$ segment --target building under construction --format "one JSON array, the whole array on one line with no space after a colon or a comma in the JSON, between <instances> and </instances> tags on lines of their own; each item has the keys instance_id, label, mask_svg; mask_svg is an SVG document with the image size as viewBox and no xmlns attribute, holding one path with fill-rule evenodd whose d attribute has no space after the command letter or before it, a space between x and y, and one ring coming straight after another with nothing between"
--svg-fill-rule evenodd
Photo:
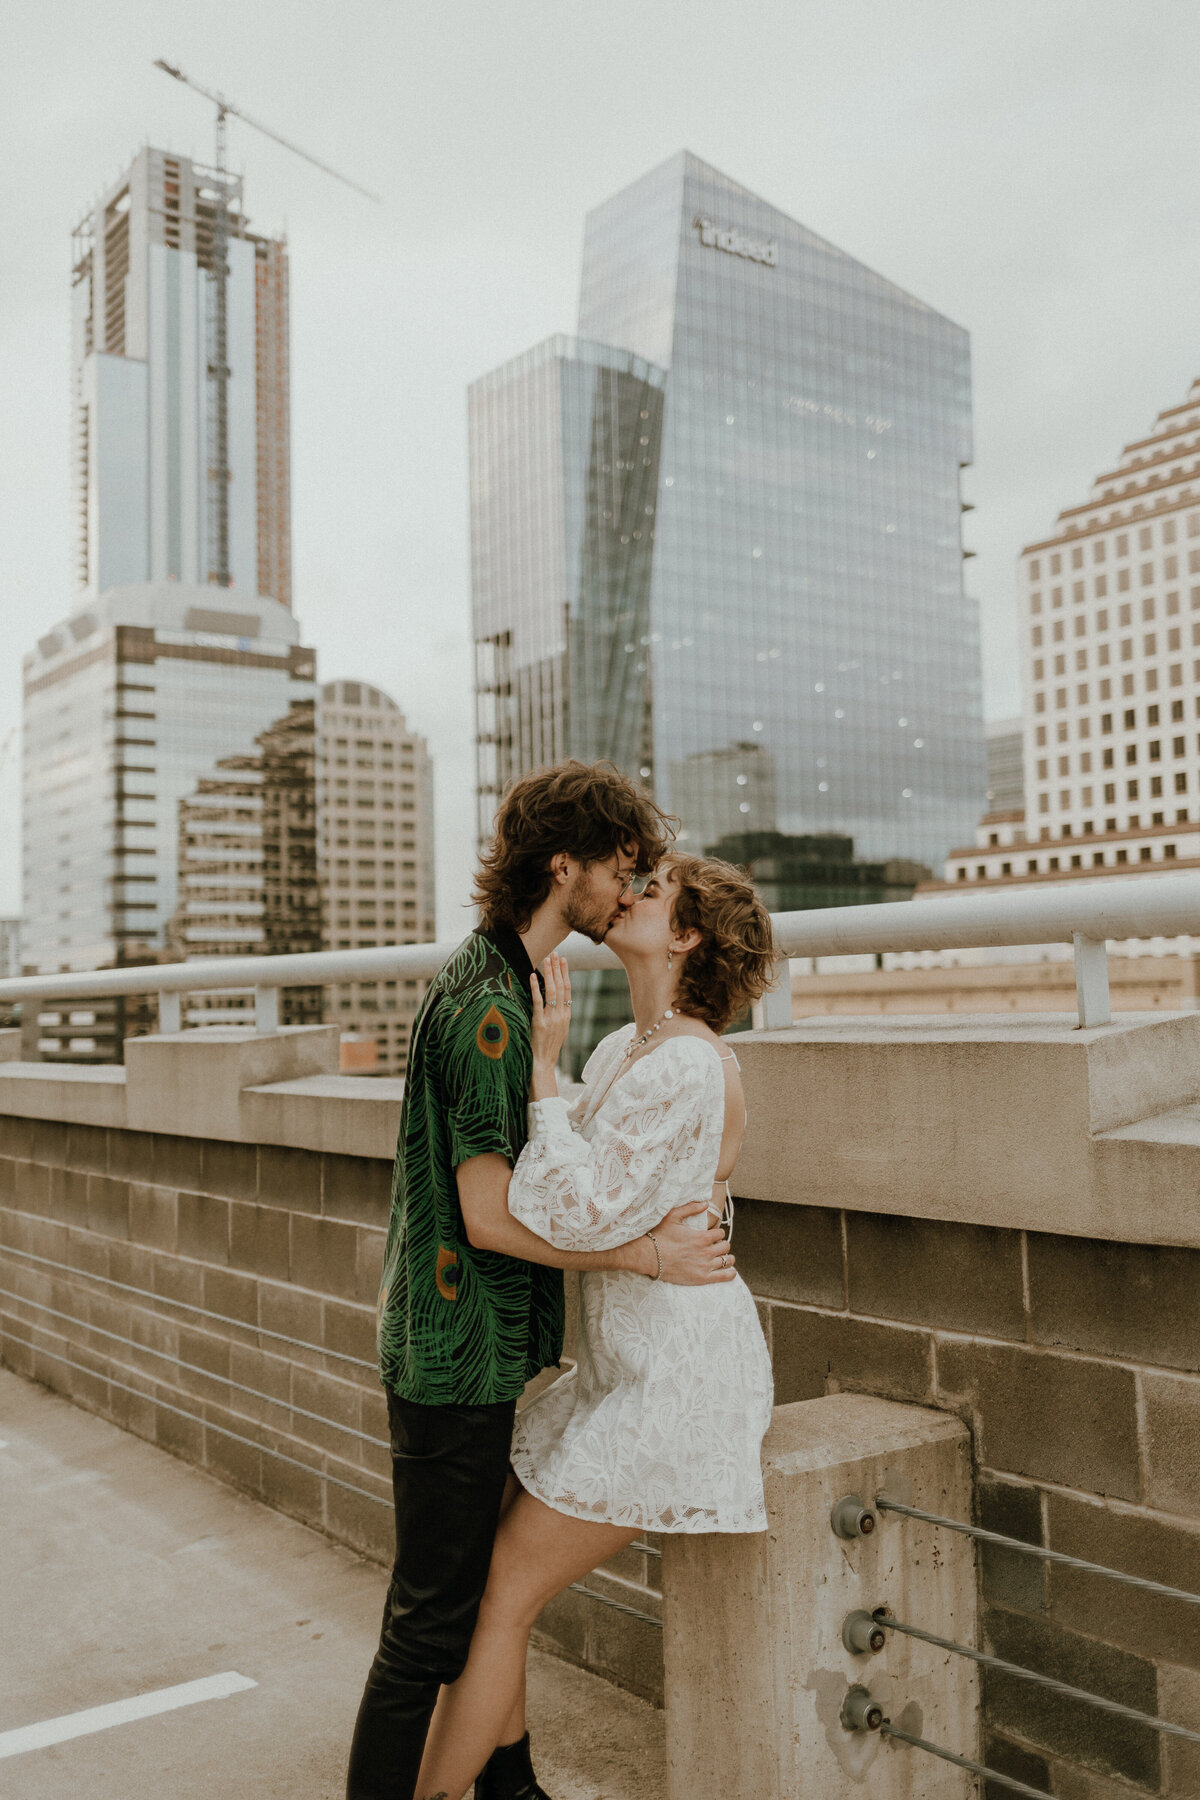
<instances>
[{"instance_id":1,"label":"building under construction","mask_svg":"<svg viewBox=\"0 0 1200 1800\"><path fill-rule=\"evenodd\" d=\"M75 232L73 264L74 519L78 584L95 596L114 586L166 581L231 587L291 604L288 276L287 242L248 230L239 178L147 146L88 212Z\"/></svg>"}]
</instances>

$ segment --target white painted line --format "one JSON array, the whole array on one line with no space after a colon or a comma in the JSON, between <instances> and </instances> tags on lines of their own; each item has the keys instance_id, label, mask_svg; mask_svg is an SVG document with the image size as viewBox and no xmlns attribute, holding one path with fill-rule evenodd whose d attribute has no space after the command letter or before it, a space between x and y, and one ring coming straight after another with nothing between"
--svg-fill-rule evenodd
<instances>
[{"instance_id":1,"label":"white painted line","mask_svg":"<svg viewBox=\"0 0 1200 1800\"><path fill-rule=\"evenodd\" d=\"M85 1710L58 1718L0 1733L0 1760L179 1708L205 1701L219 1699L258 1686L254 1680L231 1671Z\"/></svg>"}]
</instances>

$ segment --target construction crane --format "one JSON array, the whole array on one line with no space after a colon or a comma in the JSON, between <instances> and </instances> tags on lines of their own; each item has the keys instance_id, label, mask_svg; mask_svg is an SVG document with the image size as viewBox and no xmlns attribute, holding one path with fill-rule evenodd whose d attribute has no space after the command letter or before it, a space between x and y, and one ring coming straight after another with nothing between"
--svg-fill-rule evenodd
<instances>
[{"instance_id":1,"label":"construction crane","mask_svg":"<svg viewBox=\"0 0 1200 1800\"><path fill-rule=\"evenodd\" d=\"M214 399L209 470L210 582L223 588L232 585L229 563L229 499L228 384L229 380L227 303L228 243L232 233L230 200L234 189L227 172L226 120L236 118L376 204L381 198L260 123L219 95L186 76L178 67L158 58L153 65L206 99L216 107L216 146L211 279L213 283L213 339L207 368Z\"/></svg>"}]
</instances>

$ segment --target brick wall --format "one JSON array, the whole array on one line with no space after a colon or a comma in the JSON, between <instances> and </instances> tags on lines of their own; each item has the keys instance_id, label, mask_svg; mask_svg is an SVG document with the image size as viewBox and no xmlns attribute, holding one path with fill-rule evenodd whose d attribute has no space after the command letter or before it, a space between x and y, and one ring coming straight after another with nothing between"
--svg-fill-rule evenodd
<instances>
[{"instance_id":1,"label":"brick wall","mask_svg":"<svg viewBox=\"0 0 1200 1800\"><path fill-rule=\"evenodd\" d=\"M0 1120L0 1313L0 1353L8 1365L373 1557L389 1558L392 1532L385 1407L374 1366L374 1314L391 1168L378 1160L2 1116Z\"/></svg>"},{"instance_id":2,"label":"brick wall","mask_svg":"<svg viewBox=\"0 0 1200 1800\"><path fill-rule=\"evenodd\" d=\"M738 1205L735 1242L740 1268L756 1294L773 1355L778 1404L810 1398L839 1388L936 1406L959 1414L972 1428L978 1467L978 1523L1001 1532L1200 1594L1200 1252L745 1200ZM1012 1661L1193 1729L1200 1729L1200 1609L1139 1594L1113 1583L992 1548L980 1558L983 1647ZM1072 1800L1130 1800L1131 1794L1200 1795L1200 1749L1003 1676L985 1672L986 1761L1003 1772Z\"/></svg>"},{"instance_id":3,"label":"brick wall","mask_svg":"<svg viewBox=\"0 0 1200 1800\"><path fill-rule=\"evenodd\" d=\"M0 1354L13 1367L381 1561L390 1559L391 1525L383 1400L374 1371L373 1315L391 1170L383 1160L1 1117L0 1134ZM1000 1531L1200 1593L1200 1251L1122 1244L743 1199L734 1238L741 1271L759 1298L782 1404L845 1388L955 1411L973 1427L980 1522ZM1007 1553L986 1551L980 1564L986 1648L1127 1704L1200 1730L1200 1611ZM1200 1794L1200 1751L1005 1678L984 1681L988 1760L1011 1775L1073 1800ZM652 1625L570 1593L542 1615L541 1642L652 1699L661 1699L661 1635ZM658 1615L658 1559L633 1547L588 1579L593 1589L649 1615ZM68 1266L64 1273L11 1253L20 1249ZM301 1341L309 1350L262 1335L267 1330Z\"/></svg>"}]
</instances>

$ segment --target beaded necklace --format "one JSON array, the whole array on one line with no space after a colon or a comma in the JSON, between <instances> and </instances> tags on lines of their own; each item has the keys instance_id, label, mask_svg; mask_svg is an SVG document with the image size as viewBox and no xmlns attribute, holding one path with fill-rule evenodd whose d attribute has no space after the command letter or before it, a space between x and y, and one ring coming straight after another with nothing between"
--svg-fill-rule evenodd
<instances>
[{"instance_id":1,"label":"beaded necklace","mask_svg":"<svg viewBox=\"0 0 1200 1800\"><path fill-rule=\"evenodd\" d=\"M622 1061L627 1060L651 1038L667 1022L675 1016L674 1009L668 1008L660 1018L640 1036L631 1041L623 1053Z\"/></svg>"}]
</instances>

